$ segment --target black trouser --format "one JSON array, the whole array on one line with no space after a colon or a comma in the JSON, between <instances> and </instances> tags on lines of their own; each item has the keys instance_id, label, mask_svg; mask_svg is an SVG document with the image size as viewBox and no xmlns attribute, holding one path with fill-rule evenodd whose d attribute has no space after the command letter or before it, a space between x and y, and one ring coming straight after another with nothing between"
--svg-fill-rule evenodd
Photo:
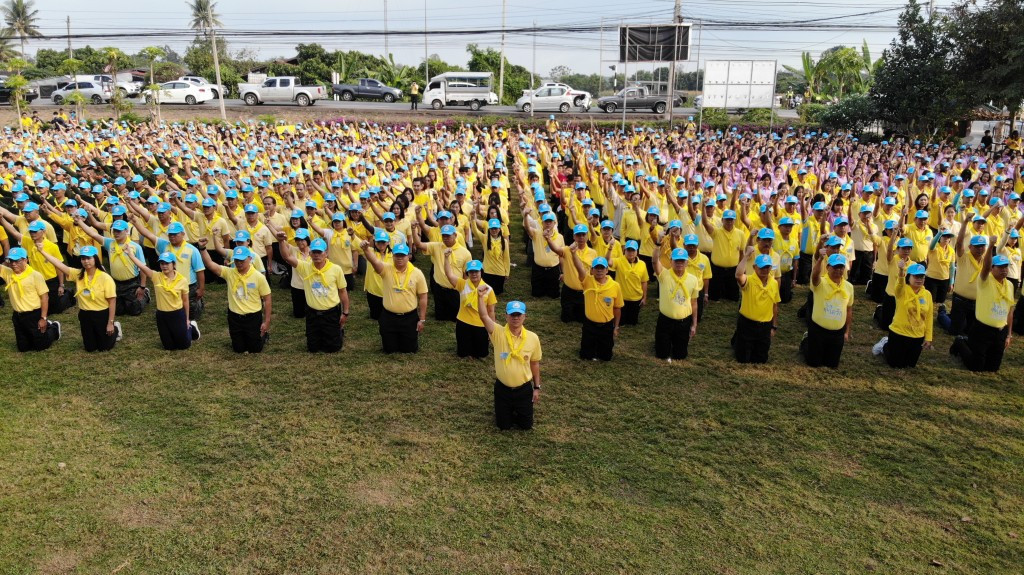
<instances>
[{"instance_id":1,"label":"black trouser","mask_svg":"<svg viewBox=\"0 0 1024 575\"><path fill-rule=\"evenodd\" d=\"M638 255L638 259L644 263L646 267L648 274L648 278L656 278L653 268L653 257L646 255Z\"/></svg>"},{"instance_id":2,"label":"black trouser","mask_svg":"<svg viewBox=\"0 0 1024 575\"><path fill-rule=\"evenodd\" d=\"M949 315L951 320L950 333L955 336L963 335L969 332L970 326L974 323L975 317L976 300L968 299L954 293L952 297L952 309Z\"/></svg>"},{"instance_id":3,"label":"black trouser","mask_svg":"<svg viewBox=\"0 0 1024 575\"><path fill-rule=\"evenodd\" d=\"M923 348L924 338L912 338L897 334L890 330L887 341L883 348L883 354L889 366L898 369L916 367L919 358Z\"/></svg>"},{"instance_id":4,"label":"black trouser","mask_svg":"<svg viewBox=\"0 0 1024 575\"><path fill-rule=\"evenodd\" d=\"M263 311L247 314L238 314L228 310L228 328L233 350L237 353L249 352L258 353L262 351L267 339L260 334L260 327L263 321Z\"/></svg>"},{"instance_id":5,"label":"black trouser","mask_svg":"<svg viewBox=\"0 0 1024 575\"><path fill-rule=\"evenodd\" d=\"M144 260L149 268L159 270L158 261L157 261L159 254L157 254L155 247L150 247L142 246L144 258Z\"/></svg>"},{"instance_id":6,"label":"black trouser","mask_svg":"<svg viewBox=\"0 0 1024 575\"><path fill-rule=\"evenodd\" d=\"M779 280L780 298L780 303L788 303L792 300L793 294L793 286L794 272L791 268L789 271L782 272Z\"/></svg>"},{"instance_id":7,"label":"black trouser","mask_svg":"<svg viewBox=\"0 0 1024 575\"><path fill-rule=\"evenodd\" d=\"M321 351L328 353L333 353L343 349L344 331L340 326L341 308L340 304L326 310L317 310L308 306L305 317L307 348L310 353Z\"/></svg>"},{"instance_id":8,"label":"black trouser","mask_svg":"<svg viewBox=\"0 0 1024 575\"><path fill-rule=\"evenodd\" d=\"M387 354L394 353L416 353L418 349L418 334L417 330L418 320L418 314L416 309L411 311L399 314L383 309L378 320L383 352Z\"/></svg>"},{"instance_id":9,"label":"black trouser","mask_svg":"<svg viewBox=\"0 0 1024 575\"><path fill-rule=\"evenodd\" d=\"M1006 326L1002 328L995 328L975 319L968 331L967 339L957 338L953 344L956 348L966 368L975 372L995 372L999 370L1003 358L1008 330Z\"/></svg>"},{"instance_id":10,"label":"black trouser","mask_svg":"<svg viewBox=\"0 0 1024 575\"><path fill-rule=\"evenodd\" d=\"M410 94L411 110L418 110L418 105L420 97L418 94Z\"/></svg>"},{"instance_id":11,"label":"black trouser","mask_svg":"<svg viewBox=\"0 0 1024 575\"><path fill-rule=\"evenodd\" d=\"M809 282L813 264L813 254L801 253L799 257L799 261L797 283L801 285L807 285Z\"/></svg>"},{"instance_id":12,"label":"black trouser","mask_svg":"<svg viewBox=\"0 0 1024 575\"><path fill-rule=\"evenodd\" d=\"M812 321L809 327L806 343L805 360L809 367L823 367L838 368L845 341L845 327L835 330L829 330L824 328Z\"/></svg>"},{"instance_id":13,"label":"black trouser","mask_svg":"<svg viewBox=\"0 0 1024 575\"><path fill-rule=\"evenodd\" d=\"M1015 309L1013 331L1018 334L1024 334L1024 294L1018 300Z\"/></svg>"},{"instance_id":14,"label":"black trouser","mask_svg":"<svg viewBox=\"0 0 1024 575\"><path fill-rule=\"evenodd\" d=\"M458 291L454 289L447 288L435 283L434 298L434 315L436 320L441 321L455 321L457 317L460 305L460 295Z\"/></svg>"},{"instance_id":15,"label":"black trouser","mask_svg":"<svg viewBox=\"0 0 1024 575\"><path fill-rule=\"evenodd\" d=\"M581 322L585 320L584 299L583 292L571 288L563 284L561 288L561 311L560 315L561 321L565 323L576 322Z\"/></svg>"},{"instance_id":16,"label":"black trouser","mask_svg":"<svg viewBox=\"0 0 1024 575\"><path fill-rule=\"evenodd\" d=\"M894 296L886 294L883 299L882 306L879 317L879 328L883 330L888 330L890 325L893 321L896 309L896 300Z\"/></svg>"},{"instance_id":17,"label":"black trouser","mask_svg":"<svg viewBox=\"0 0 1024 575\"><path fill-rule=\"evenodd\" d=\"M45 331L39 332L38 323L42 315L41 309L37 309L26 312L13 312L12 317L17 350L21 352L47 350L57 339L58 335L56 326L50 323Z\"/></svg>"},{"instance_id":18,"label":"black trouser","mask_svg":"<svg viewBox=\"0 0 1024 575\"><path fill-rule=\"evenodd\" d=\"M113 350L116 340L116 332L107 336L106 329L109 319L109 310L88 311L79 309L78 316L84 348L88 352Z\"/></svg>"},{"instance_id":19,"label":"black trouser","mask_svg":"<svg viewBox=\"0 0 1024 575\"><path fill-rule=\"evenodd\" d=\"M540 266L534 263L532 267L531 276L531 293L533 297L540 297L559 298L559 284L560 266L556 265L548 268Z\"/></svg>"},{"instance_id":20,"label":"black trouser","mask_svg":"<svg viewBox=\"0 0 1024 575\"><path fill-rule=\"evenodd\" d=\"M294 318L304 318L307 314L307 307L304 289L292 287L290 289L292 304L292 314Z\"/></svg>"},{"instance_id":21,"label":"black trouser","mask_svg":"<svg viewBox=\"0 0 1024 575\"><path fill-rule=\"evenodd\" d=\"M124 315L137 316L141 314L145 305L145 300L138 297L137 292L138 288L141 287L139 276L126 280L115 280L116 294L116 304L115 311L116 315Z\"/></svg>"},{"instance_id":22,"label":"black trouser","mask_svg":"<svg viewBox=\"0 0 1024 575\"><path fill-rule=\"evenodd\" d=\"M852 265L849 276L852 285L864 285L871 279L873 270L874 256L874 251L855 251L855 259Z\"/></svg>"},{"instance_id":23,"label":"black trouser","mask_svg":"<svg viewBox=\"0 0 1024 575\"><path fill-rule=\"evenodd\" d=\"M733 338L734 349L736 360L740 363L767 363L771 342L771 322L757 322L739 314L737 321L736 331Z\"/></svg>"},{"instance_id":24,"label":"black trouser","mask_svg":"<svg viewBox=\"0 0 1024 575\"><path fill-rule=\"evenodd\" d=\"M624 300L624 304L621 312L620 321L620 325L637 325L639 320L639 316L641 309L641 300Z\"/></svg>"},{"instance_id":25,"label":"black trouser","mask_svg":"<svg viewBox=\"0 0 1024 575\"><path fill-rule=\"evenodd\" d=\"M681 360L688 358L688 346L693 319L692 315L680 320L670 318L659 312L655 332L655 356L660 359L676 359Z\"/></svg>"},{"instance_id":26,"label":"black trouser","mask_svg":"<svg viewBox=\"0 0 1024 575\"><path fill-rule=\"evenodd\" d=\"M608 361L612 359L614 344L614 321L599 323L584 318L583 322L579 357L584 360L595 359Z\"/></svg>"},{"instance_id":27,"label":"black trouser","mask_svg":"<svg viewBox=\"0 0 1024 575\"><path fill-rule=\"evenodd\" d=\"M457 351L457 357L487 358L489 350L489 338L485 328L481 326L476 326L460 321L456 321L455 331Z\"/></svg>"},{"instance_id":28,"label":"black trouser","mask_svg":"<svg viewBox=\"0 0 1024 575\"><path fill-rule=\"evenodd\" d=\"M156 311L156 322L162 346L166 350L184 350L190 348L194 338L193 329L186 321L186 314L184 309L170 311Z\"/></svg>"},{"instance_id":29,"label":"black trouser","mask_svg":"<svg viewBox=\"0 0 1024 575\"><path fill-rule=\"evenodd\" d=\"M202 299L198 297L198 282L189 285L189 316L191 320L197 321L200 319L205 308L205 303Z\"/></svg>"},{"instance_id":30,"label":"black trouser","mask_svg":"<svg viewBox=\"0 0 1024 575\"><path fill-rule=\"evenodd\" d=\"M355 290L356 285L355 284L355 273L344 274L344 276L346 281L347 289L350 293Z\"/></svg>"},{"instance_id":31,"label":"black trouser","mask_svg":"<svg viewBox=\"0 0 1024 575\"><path fill-rule=\"evenodd\" d=\"M502 430L510 430L514 425L524 430L530 430L533 425L533 397L532 380L514 388L510 388L496 379L494 385L494 407L496 426Z\"/></svg>"},{"instance_id":32,"label":"black trouser","mask_svg":"<svg viewBox=\"0 0 1024 575\"><path fill-rule=\"evenodd\" d=\"M739 288L735 277L736 271L736 266L725 268L711 264L712 270L712 277L709 283L709 299L713 301L723 300L735 301L739 301Z\"/></svg>"},{"instance_id":33,"label":"black trouser","mask_svg":"<svg viewBox=\"0 0 1024 575\"><path fill-rule=\"evenodd\" d=\"M875 271L872 276L868 293L873 301L877 304L881 304L883 301L886 294L885 290L887 286L888 279L887 275L880 274Z\"/></svg>"},{"instance_id":34,"label":"black trouser","mask_svg":"<svg viewBox=\"0 0 1024 575\"><path fill-rule=\"evenodd\" d=\"M481 274L483 281L491 287L496 296L501 296L504 292L504 287L506 279L506 276L490 274L485 272Z\"/></svg>"},{"instance_id":35,"label":"black trouser","mask_svg":"<svg viewBox=\"0 0 1024 575\"><path fill-rule=\"evenodd\" d=\"M374 320L379 320L381 313L383 310L383 300L382 296L378 296L367 292L366 295L370 318Z\"/></svg>"},{"instance_id":36,"label":"black trouser","mask_svg":"<svg viewBox=\"0 0 1024 575\"><path fill-rule=\"evenodd\" d=\"M934 307L945 304L950 287L950 280L948 279L943 280L926 277L924 285L925 289L931 293Z\"/></svg>"},{"instance_id":37,"label":"black trouser","mask_svg":"<svg viewBox=\"0 0 1024 575\"><path fill-rule=\"evenodd\" d=\"M45 281L48 288L49 294L49 298L48 315L59 314L74 305L74 295L73 282L68 282L63 296L59 295L60 284L59 279L55 277Z\"/></svg>"}]
</instances>

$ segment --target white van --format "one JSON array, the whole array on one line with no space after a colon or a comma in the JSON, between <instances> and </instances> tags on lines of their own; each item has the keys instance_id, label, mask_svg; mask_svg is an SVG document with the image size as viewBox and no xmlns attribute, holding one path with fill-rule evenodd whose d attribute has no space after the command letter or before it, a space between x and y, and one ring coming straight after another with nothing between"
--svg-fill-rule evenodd
<instances>
[{"instance_id":1,"label":"white van","mask_svg":"<svg viewBox=\"0 0 1024 575\"><path fill-rule=\"evenodd\" d=\"M429 105L436 110L447 106L468 105L472 111L478 110L485 105L498 105L498 97L492 90L493 74L489 72L449 72L431 78L426 90L423 95L423 103Z\"/></svg>"}]
</instances>

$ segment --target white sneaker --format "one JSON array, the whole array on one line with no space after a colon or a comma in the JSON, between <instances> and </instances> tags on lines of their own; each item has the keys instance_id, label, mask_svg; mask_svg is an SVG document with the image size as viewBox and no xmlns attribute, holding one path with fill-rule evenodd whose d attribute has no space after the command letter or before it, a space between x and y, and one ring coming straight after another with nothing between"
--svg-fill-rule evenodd
<instances>
[{"instance_id":1,"label":"white sneaker","mask_svg":"<svg viewBox=\"0 0 1024 575\"><path fill-rule=\"evenodd\" d=\"M872 354L876 356L881 355L885 346L888 341L888 336L883 336L872 348Z\"/></svg>"},{"instance_id":2,"label":"white sneaker","mask_svg":"<svg viewBox=\"0 0 1024 575\"><path fill-rule=\"evenodd\" d=\"M198 325L196 321L193 320L189 322L194 334L193 340L198 341L201 337L201 333L199 329Z\"/></svg>"},{"instance_id":3,"label":"white sneaker","mask_svg":"<svg viewBox=\"0 0 1024 575\"><path fill-rule=\"evenodd\" d=\"M672 358L668 358L667 361L667 363L671 364L673 362Z\"/></svg>"},{"instance_id":4,"label":"white sneaker","mask_svg":"<svg viewBox=\"0 0 1024 575\"><path fill-rule=\"evenodd\" d=\"M50 325L52 325L56 326L57 330L57 335L56 340L60 340L60 339L62 335L62 327L60 322L58 321L49 321Z\"/></svg>"},{"instance_id":5,"label":"white sneaker","mask_svg":"<svg viewBox=\"0 0 1024 575\"><path fill-rule=\"evenodd\" d=\"M118 342L122 341L123 337L123 333L121 324L119 321L115 321L113 325L114 325L117 334L116 337L116 341Z\"/></svg>"}]
</instances>

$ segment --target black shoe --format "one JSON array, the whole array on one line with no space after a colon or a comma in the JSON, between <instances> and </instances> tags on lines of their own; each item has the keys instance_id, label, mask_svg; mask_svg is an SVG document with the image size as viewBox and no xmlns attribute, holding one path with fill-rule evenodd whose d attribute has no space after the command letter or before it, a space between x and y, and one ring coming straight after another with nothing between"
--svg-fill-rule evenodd
<instances>
[{"instance_id":1,"label":"black shoe","mask_svg":"<svg viewBox=\"0 0 1024 575\"><path fill-rule=\"evenodd\" d=\"M57 333L55 341L59 341L62 335L62 327L60 322L56 321L50 321L49 324L56 327L56 331Z\"/></svg>"}]
</instances>

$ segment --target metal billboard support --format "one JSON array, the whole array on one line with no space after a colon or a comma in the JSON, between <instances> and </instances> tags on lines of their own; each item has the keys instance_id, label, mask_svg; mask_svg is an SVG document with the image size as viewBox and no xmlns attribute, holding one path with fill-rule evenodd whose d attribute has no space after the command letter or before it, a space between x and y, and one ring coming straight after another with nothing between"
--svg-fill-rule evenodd
<instances>
[{"instance_id":1,"label":"metal billboard support","mask_svg":"<svg viewBox=\"0 0 1024 575\"><path fill-rule=\"evenodd\" d=\"M622 131L625 135L626 113L626 106L628 98L628 70L629 48L629 26L626 27L625 56L623 65L624 75L623 103L622 118Z\"/></svg>"}]
</instances>

